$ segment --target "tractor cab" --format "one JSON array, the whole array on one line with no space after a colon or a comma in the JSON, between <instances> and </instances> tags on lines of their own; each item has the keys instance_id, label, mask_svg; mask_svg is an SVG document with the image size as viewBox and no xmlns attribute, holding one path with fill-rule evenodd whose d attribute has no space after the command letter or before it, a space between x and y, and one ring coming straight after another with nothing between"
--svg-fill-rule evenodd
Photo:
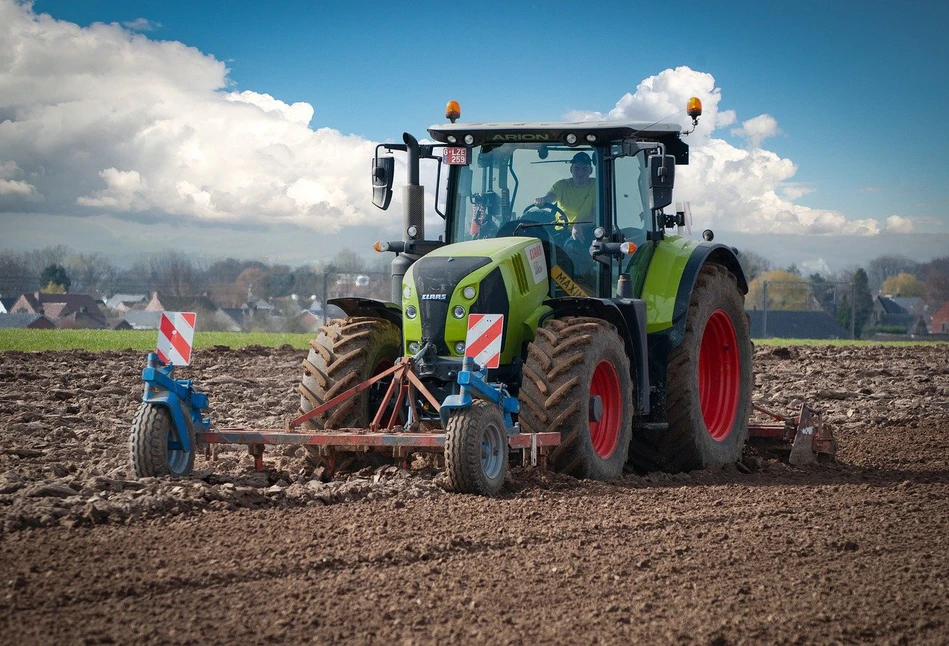
<instances>
[{"instance_id":1,"label":"tractor cab","mask_svg":"<svg viewBox=\"0 0 949 646\"><path fill-rule=\"evenodd\" d=\"M638 295L655 241L661 236L665 219L656 217L669 202L662 203L664 194L670 196L675 164L688 162L688 146L679 139L679 126L671 124L638 124L618 122L591 122L587 123L489 124L445 124L429 128L431 137L444 145L439 161L448 167L445 205L446 243L512 236L534 237L543 243L550 279L548 296L615 297L620 274L629 274Z\"/></svg>"}]
</instances>

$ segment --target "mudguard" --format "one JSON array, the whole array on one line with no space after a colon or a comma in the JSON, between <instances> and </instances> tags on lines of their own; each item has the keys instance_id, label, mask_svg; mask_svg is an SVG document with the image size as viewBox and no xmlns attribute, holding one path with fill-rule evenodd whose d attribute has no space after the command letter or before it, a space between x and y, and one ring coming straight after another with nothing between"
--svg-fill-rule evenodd
<instances>
[{"instance_id":1,"label":"mudguard","mask_svg":"<svg viewBox=\"0 0 949 646\"><path fill-rule=\"evenodd\" d=\"M668 336L670 348L678 346L684 338L686 320L691 294L702 266L707 262L716 262L724 266L736 277L739 288L745 295L748 290L747 281L739 263L735 250L723 244L694 240L677 236L668 236L657 245L646 276L642 296L647 305L647 332L651 334L665 332Z\"/></svg>"},{"instance_id":2,"label":"mudguard","mask_svg":"<svg viewBox=\"0 0 949 646\"><path fill-rule=\"evenodd\" d=\"M401 329L402 325L402 313L400 307L394 303L358 297L330 298L327 303L340 307L349 317L361 316L384 319L396 325Z\"/></svg>"}]
</instances>

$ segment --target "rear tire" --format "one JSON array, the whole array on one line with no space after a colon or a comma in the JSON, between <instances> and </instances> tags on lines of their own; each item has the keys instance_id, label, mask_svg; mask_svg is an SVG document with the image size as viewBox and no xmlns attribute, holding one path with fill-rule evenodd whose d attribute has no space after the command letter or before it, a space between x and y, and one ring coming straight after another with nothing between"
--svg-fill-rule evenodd
<instances>
[{"instance_id":1,"label":"rear tire","mask_svg":"<svg viewBox=\"0 0 949 646\"><path fill-rule=\"evenodd\" d=\"M445 455L449 489L455 492L491 496L495 496L502 487L508 463L508 440L503 418L499 409L493 403L476 399L469 408L456 410L451 413L446 429Z\"/></svg>"},{"instance_id":2,"label":"rear tire","mask_svg":"<svg viewBox=\"0 0 949 646\"><path fill-rule=\"evenodd\" d=\"M753 381L752 359L753 353L748 319L744 309L744 297L738 287L736 277L721 265L708 262L701 270L691 296L683 342L670 353L667 373L666 396L666 417L669 429L663 431L636 431L631 450L633 464L639 470L685 471L734 463L740 459L747 438Z\"/></svg>"},{"instance_id":3,"label":"rear tire","mask_svg":"<svg viewBox=\"0 0 949 646\"><path fill-rule=\"evenodd\" d=\"M550 453L549 461L554 469L581 478L611 480L621 476L628 456L633 412L632 394L633 382L624 343L613 326L604 320L594 318L567 317L548 321L540 328L529 347L520 394L520 423L522 432L561 432L561 444Z\"/></svg>"},{"instance_id":4,"label":"rear tire","mask_svg":"<svg viewBox=\"0 0 949 646\"><path fill-rule=\"evenodd\" d=\"M308 412L336 396L392 366L401 353L401 333L397 326L387 320L364 317L355 317L332 321L319 329L318 339L311 340L308 357L303 363L304 372L300 385L300 414ZM352 428L367 428L382 401L389 380L384 380L324 413L306 421L302 427L313 430Z\"/></svg>"},{"instance_id":5,"label":"rear tire","mask_svg":"<svg viewBox=\"0 0 949 646\"><path fill-rule=\"evenodd\" d=\"M135 477L158 477L168 475L180 477L189 475L193 469L195 457L195 444L193 430L189 424L186 430L191 450L173 449L169 447L169 443L178 443L179 439L168 409L162 405L143 403L139 407L132 421L130 440L130 465Z\"/></svg>"}]
</instances>

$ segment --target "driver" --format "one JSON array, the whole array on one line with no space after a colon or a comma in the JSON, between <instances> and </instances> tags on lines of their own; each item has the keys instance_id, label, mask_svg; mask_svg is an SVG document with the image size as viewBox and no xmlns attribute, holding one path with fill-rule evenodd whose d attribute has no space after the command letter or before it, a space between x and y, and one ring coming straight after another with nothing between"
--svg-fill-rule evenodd
<instances>
[{"instance_id":1,"label":"driver","mask_svg":"<svg viewBox=\"0 0 949 646\"><path fill-rule=\"evenodd\" d=\"M589 154L585 152L577 152L571 160L570 167L571 177L556 181L546 195L535 199L535 205L540 206L546 203L556 202L566 215L568 223L572 224L576 221L592 224L596 198L596 180L592 176L593 169L592 160ZM575 225L572 232L572 237L582 241L584 237L581 227Z\"/></svg>"}]
</instances>

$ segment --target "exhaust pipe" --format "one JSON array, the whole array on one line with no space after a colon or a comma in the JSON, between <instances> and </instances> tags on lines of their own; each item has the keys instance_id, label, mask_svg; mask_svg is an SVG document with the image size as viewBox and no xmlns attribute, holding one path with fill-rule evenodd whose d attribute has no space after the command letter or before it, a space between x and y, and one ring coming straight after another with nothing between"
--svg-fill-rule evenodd
<instances>
[{"instance_id":1,"label":"exhaust pipe","mask_svg":"<svg viewBox=\"0 0 949 646\"><path fill-rule=\"evenodd\" d=\"M407 153L407 182L403 189L403 222L402 239L405 244L424 240L424 187L419 184L420 148L417 138L406 132L403 137ZM409 253L401 253L394 258L391 264L391 301L400 304L402 296L402 280L408 269L420 256Z\"/></svg>"}]
</instances>

